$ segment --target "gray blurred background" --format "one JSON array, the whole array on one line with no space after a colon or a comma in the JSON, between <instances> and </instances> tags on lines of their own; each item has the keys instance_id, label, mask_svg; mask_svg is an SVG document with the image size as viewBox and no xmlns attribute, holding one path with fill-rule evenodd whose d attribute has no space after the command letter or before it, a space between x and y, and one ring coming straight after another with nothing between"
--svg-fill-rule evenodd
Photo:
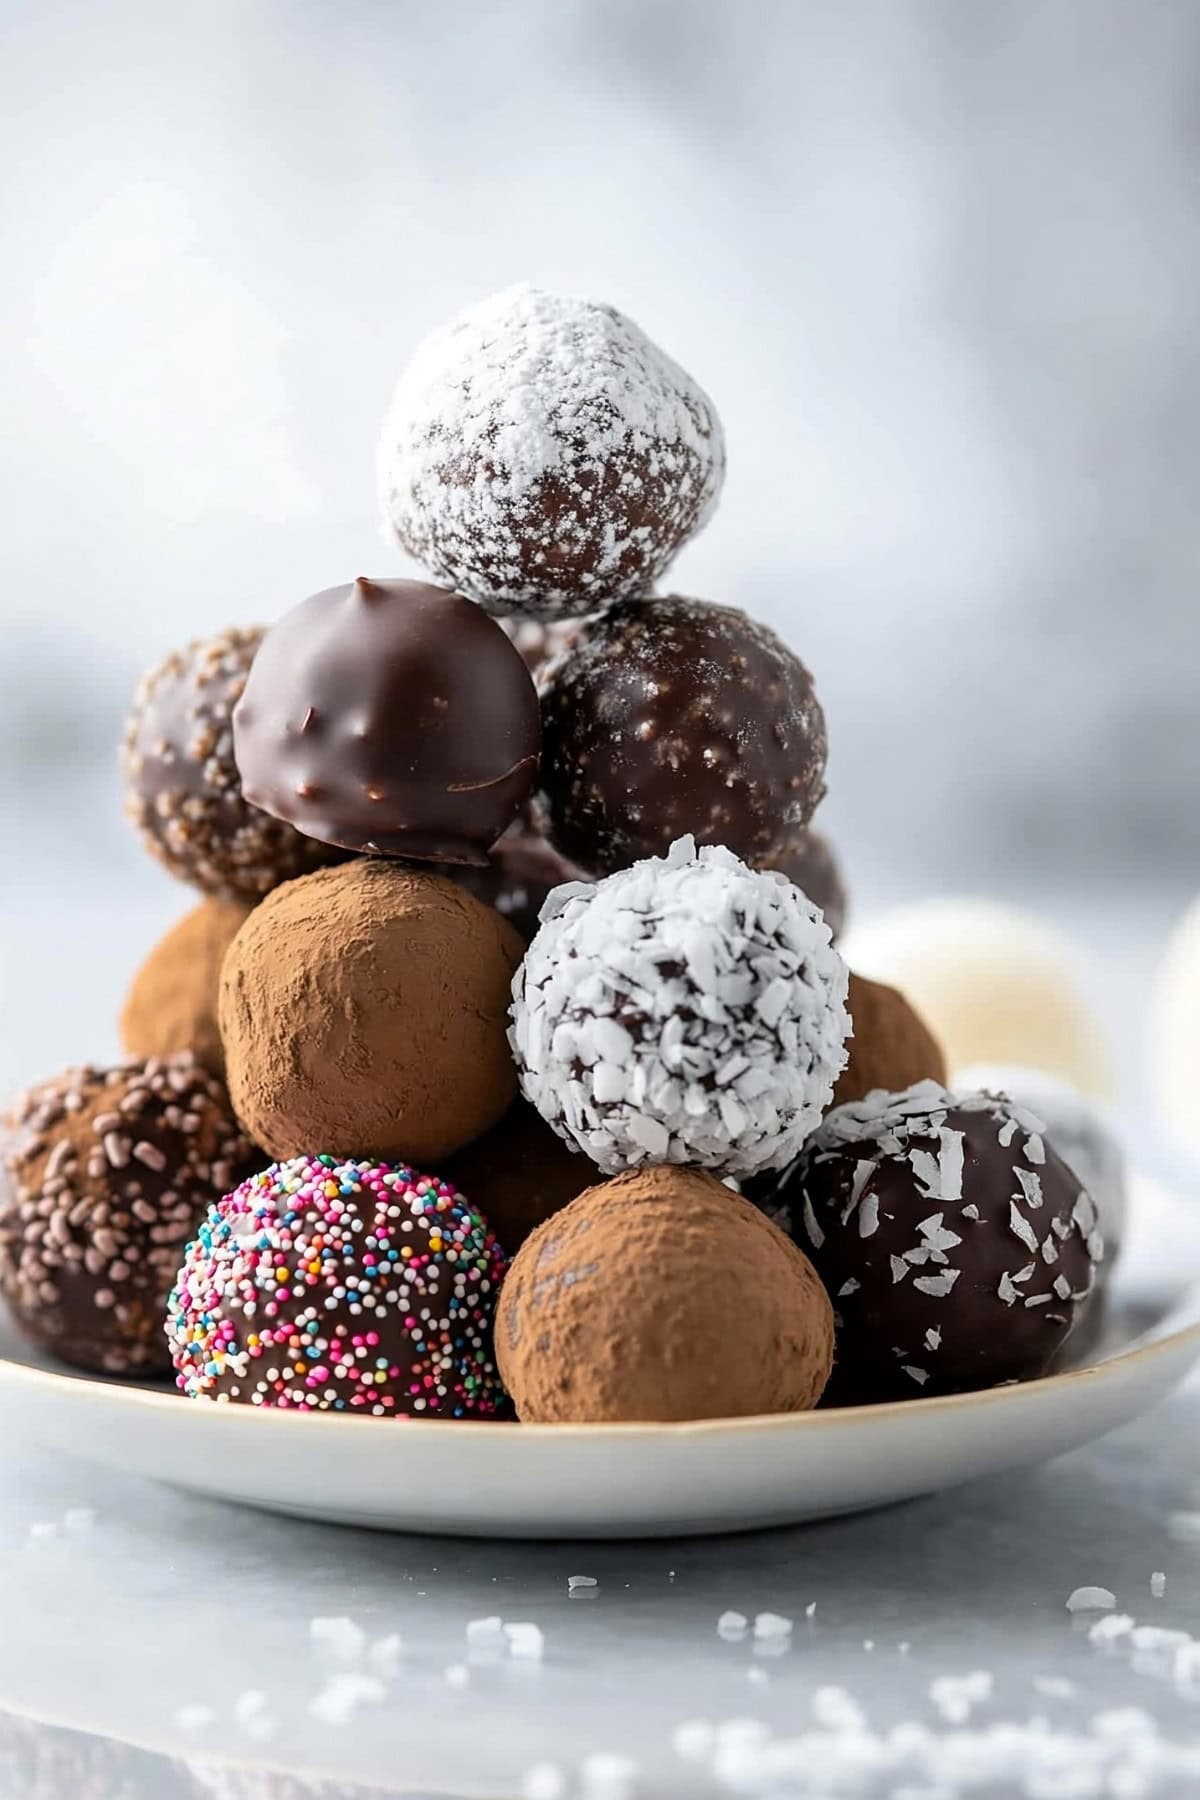
<instances>
[{"instance_id":1,"label":"gray blurred background","mask_svg":"<svg viewBox=\"0 0 1200 1800\"><path fill-rule=\"evenodd\" d=\"M1078 921L1105 954L1135 929L1149 951L1200 869L1197 575L1200 379L1196 350L1200 9L1192 0L691 0L523 0L400 5L364 0L0 1L2 478L0 814L7 826L1 974L10 1042L3 1067L111 1048L100 1029L142 947L188 900L142 856L120 819L113 750L137 673L191 634L271 616L320 586L400 566L376 528L372 447L391 383L420 333L458 306L522 277L612 300L632 314L710 389L729 431L730 474L720 515L677 565L677 586L750 609L781 629L815 670L832 729L831 796L821 817L839 843L860 905L936 890L998 892ZM34 974L24 925L33 912L56 946ZM83 987L96 1011L86 1044L74 1019Z\"/></svg>"}]
</instances>

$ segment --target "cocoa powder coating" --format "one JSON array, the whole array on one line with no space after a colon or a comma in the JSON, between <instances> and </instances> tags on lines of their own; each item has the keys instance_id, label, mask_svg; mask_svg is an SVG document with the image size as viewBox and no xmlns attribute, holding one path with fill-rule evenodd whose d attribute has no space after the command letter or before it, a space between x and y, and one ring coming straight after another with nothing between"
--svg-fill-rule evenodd
<instances>
[{"instance_id":1,"label":"cocoa powder coating","mask_svg":"<svg viewBox=\"0 0 1200 1800\"><path fill-rule=\"evenodd\" d=\"M831 1372L834 1315L810 1261L757 1209L704 1172L657 1165L618 1176L584 1193L533 1233L512 1264L498 1307L496 1339L500 1373L524 1422L669 1421L809 1410L817 1403Z\"/></svg>"},{"instance_id":2,"label":"cocoa powder coating","mask_svg":"<svg viewBox=\"0 0 1200 1800\"><path fill-rule=\"evenodd\" d=\"M445 877L364 859L284 884L250 915L230 947L222 971L219 1016L233 1106L251 1136L277 1159L324 1153L432 1167L495 1124L516 1096L516 1075L505 1036L512 975L522 955L521 941L508 923Z\"/></svg>"},{"instance_id":3,"label":"cocoa powder coating","mask_svg":"<svg viewBox=\"0 0 1200 1800\"><path fill-rule=\"evenodd\" d=\"M224 1056L217 1019L220 972L229 945L252 909L249 904L208 898L179 919L155 945L133 978L120 1015L120 1036L125 1053L135 1057L164 1056L190 1049L203 1067L224 1080Z\"/></svg>"},{"instance_id":4,"label":"cocoa powder coating","mask_svg":"<svg viewBox=\"0 0 1200 1800\"><path fill-rule=\"evenodd\" d=\"M896 989L850 972L847 1005L854 1029L847 1041L849 1060L834 1088L832 1106L858 1101L874 1090L898 1091L926 1078L944 1085L947 1079L946 1059L939 1043L906 998Z\"/></svg>"}]
</instances>

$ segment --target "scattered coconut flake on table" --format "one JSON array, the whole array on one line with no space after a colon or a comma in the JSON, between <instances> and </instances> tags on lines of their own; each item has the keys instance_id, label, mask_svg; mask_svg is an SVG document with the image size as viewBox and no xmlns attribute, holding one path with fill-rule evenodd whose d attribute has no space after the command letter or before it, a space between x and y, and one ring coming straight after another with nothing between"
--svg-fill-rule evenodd
<instances>
[{"instance_id":1,"label":"scattered coconut flake on table","mask_svg":"<svg viewBox=\"0 0 1200 1800\"><path fill-rule=\"evenodd\" d=\"M1068 1611L1073 1612L1095 1610L1109 1610L1116 1606L1116 1598L1112 1591L1098 1586L1080 1586L1072 1591L1065 1603Z\"/></svg>"},{"instance_id":2,"label":"scattered coconut flake on table","mask_svg":"<svg viewBox=\"0 0 1200 1800\"><path fill-rule=\"evenodd\" d=\"M339 1660L347 1662L358 1661L362 1656L367 1642L365 1631L349 1617L343 1616L316 1616L311 1619L309 1629L312 1643Z\"/></svg>"},{"instance_id":3,"label":"scattered coconut flake on table","mask_svg":"<svg viewBox=\"0 0 1200 1800\"><path fill-rule=\"evenodd\" d=\"M1088 1632L1089 1641L1099 1644L1113 1643L1131 1632L1136 1622L1131 1616L1114 1612L1107 1614L1092 1625Z\"/></svg>"},{"instance_id":4,"label":"scattered coconut flake on table","mask_svg":"<svg viewBox=\"0 0 1200 1800\"><path fill-rule=\"evenodd\" d=\"M1150 1590L1153 1597L1160 1598L1164 1596L1166 1588L1166 1576L1164 1572L1156 1571L1150 1576Z\"/></svg>"},{"instance_id":5,"label":"scattered coconut flake on table","mask_svg":"<svg viewBox=\"0 0 1200 1800\"><path fill-rule=\"evenodd\" d=\"M502 1647L506 1641L504 1624L499 1614L471 1620L467 1622L465 1633L468 1644L474 1647Z\"/></svg>"},{"instance_id":6,"label":"scattered coconut flake on table","mask_svg":"<svg viewBox=\"0 0 1200 1800\"><path fill-rule=\"evenodd\" d=\"M754 1636L758 1639L769 1639L789 1636L793 1631L794 1623L792 1619L774 1612L765 1611L756 1615L754 1626Z\"/></svg>"},{"instance_id":7,"label":"scattered coconut flake on table","mask_svg":"<svg viewBox=\"0 0 1200 1800\"><path fill-rule=\"evenodd\" d=\"M503 1629L508 1642L509 1655L515 1659L537 1661L542 1660L544 1651L544 1635L537 1623L525 1622L505 1623Z\"/></svg>"},{"instance_id":8,"label":"scattered coconut flake on table","mask_svg":"<svg viewBox=\"0 0 1200 1800\"><path fill-rule=\"evenodd\" d=\"M716 1629L719 1636L728 1641L739 1641L745 1634L748 1628L749 1622L746 1616L736 1611L728 1610L719 1616Z\"/></svg>"},{"instance_id":9,"label":"scattered coconut flake on table","mask_svg":"<svg viewBox=\"0 0 1200 1800\"><path fill-rule=\"evenodd\" d=\"M564 1800L567 1790L566 1778L559 1766L549 1763L541 1763L531 1767L524 1775L521 1790L522 1800Z\"/></svg>"},{"instance_id":10,"label":"scattered coconut flake on table","mask_svg":"<svg viewBox=\"0 0 1200 1800\"><path fill-rule=\"evenodd\" d=\"M596 1578L583 1575L574 1575L567 1578L568 1593L573 1596L577 1594L588 1593L598 1588L598 1582Z\"/></svg>"},{"instance_id":11,"label":"scattered coconut flake on table","mask_svg":"<svg viewBox=\"0 0 1200 1800\"><path fill-rule=\"evenodd\" d=\"M946 1721L955 1724L965 1723L974 1707L991 1699L995 1679L990 1672L978 1670L960 1676L948 1675L935 1678L930 1684L929 1692L932 1703Z\"/></svg>"},{"instance_id":12,"label":"scattered coconut flake on table","mask_svg":"<svg viewBox=\"0 0 1200 1800\"><path fill-rule=\"evenodd\" d=\"M363 1704L381 1702L386 1696L386 1687L379 1678L360 1673L347 1671L333 1674L308 1705L308 1712L323 1723L340 1726L348 1723Z\"/></svg>"}]
</instances>

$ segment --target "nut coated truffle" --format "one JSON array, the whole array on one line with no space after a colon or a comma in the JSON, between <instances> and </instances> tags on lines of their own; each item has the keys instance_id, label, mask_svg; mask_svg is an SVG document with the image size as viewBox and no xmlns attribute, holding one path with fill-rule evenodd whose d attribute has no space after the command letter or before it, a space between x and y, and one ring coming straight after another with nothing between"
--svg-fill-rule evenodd
<instances>
[{"instance_id":1,"label":"nut coated truffle","mask_svg":"<svg viewBox=\"0 0 1200 1800\"><path fill-rule=\"evenodd\" d=\"M385 528L434 575L498 613L520 613L544 621L591 612L610 600L644 594L714 510L724 475L724 440L713 404L693 380L614 307L522 286L506 290L459 314L425 340L400 380L379 441L380 496Z\"/></svg>"},{"instance_id":2,"label":"nut coated truffle","mask_svg":"<svg viewBox=\"0 0 1200 1800\"><path fill-rule=\"evenodd\" d=\"M235 762L231 717L264 634L263 628L232 629L174 652L142 679L126 729L122 758L126 812L147 850L175 876L210 895L254 901L282 882L342 857L246 801Z\"/></svg>"},{"instance_id":3,"label":"nut coated truffle","mask_svg":"<svg viewBox=\"0 0 1200 1800\"><path fill-rule=\"evenodd\" d=\"M1103 1246L1094 1205L1074 1174L1045 1140L1041 1120L1023 1109L985 1094L954 1095L934 1082L922 1082L898 1094L877 1093L830 1113L799 1159L789 1182L795 1235L812 1259L838 1311L837 1370L829 1397L852 1403L953 1393L1036 1377L1044 1372L1067 1338L1092 1288Z\"/></svg>"},{"instance_id":4,"label":"nut coated truffle","mask_svg":"<svg viewBox=\"0 0 1200 1800\"><path fill-rule=\"evenodd\" d=\"M513 1256L536 1227L559 1211L599 1179L596 1166L562 1140L527 1102L519 1098L496 1126L445 1163L446 1179L481 1207L506 1254Z\"/></svg>"},{"instance_id":5,"label":"nut coated truffle","mask_svg":"<svg viewBox=\"0 0 1200 1800\"><path fill-rule=\"evenodd\" d=\"M133 979L120 1016L121 1045L129 1056L166 1056L180 1050L192 1050L200 1064L223 1080L224 1056L217 1019L220 971L227 949L251 910L249 905L207 898L170 928L150 953Z\"/></svg>"},{"instance_id":6,"label":"nut coated truffle","mask_svg":"<svg viewBox=\"0 0 1200 1800\"><path fill-rule=\"evenodd\" d=\"M847 971L816 908L782 875L751 870L721 846L699 850L685 837L663 859L647 860L591 886L576 883L553 894L514 985L512 1042L525 1095L566 1142L574 1142L607 1174L646 1162L687 1163L741 1177L789 1163L820 1119L845 1060Z\"/></svg>"},{"instance_id":7,"label":"nut coated truffle","mask_svg":"<svg viewBox=\"0 0 1200 1800\"><path fill-rule=\"evenodd\" d=\"M834 1344L831 1305L808 1259L753 1206L701 1171L658 1167L626 1174L589 1190L535 1232L514 1260L497 1312L496 1346L500 1372L522 1420L538 1422L666 1421L803 1411L815 1406L829 1377Z\"/></svg>"},{"instance_id":8,"label":"nut coated truffle","mask_svg":"<svg viewBox=\"0 0 1200 1800\"><path fill-rule=\"evenodd\" d=\"M552 840L565 856L601 874L664 851L674 839L687 832L703 843L721 843L755 866L772 867L805 828L824 791L826 724L807 669L773 632L735 609L673 595L615 607L592 624L586 638L548 671L542 695L542 788Z\"/></svg>"},{"instance_id":9,"label":"nut coated truffle","mask_svg":"<svg viewBox=\"0 0 1200 1800\"><path fill-rule=\"evenodd\" d=\"M130 1062L106 1069L78 1067L29 1091L11 1107L0 1127L0 1289L24 1335L62 1361L88 1371L137 1376L170 1367L162 1334L163 1309L185 1244L212 1199L241 1179L251 1164L252 1150L232 1118L223 1089L186 1052L167 1058Z\"/></svg>"},{"instance_id":10,"label":"nut coated truffle","mask_svg":"<svg viewBox=\"0 0 1200 1800\"><path fill-rule=\"evenodd\" d=\"M254 1139L278 1160L305 1154L304 1143L321 1143L335 1156L363 1155L417 1167L435 1165L496 1123L516 1096L516 1076L505 1033L509 988L524 947L509 924L443 876L362 859L288 884L256 908L232 943L223 967L219 1012L231 1096L237 1114Z\"/></svg>"},{"instance_id":11,"label":"nut coated truffle","mask_svg":"<svg viewBox=\"0 0 1200 1800\"><path fill-rule=\"evenodd\" d=\"M870 981L850 971L847 1004L852 1023L852 1034L848 1042L848 1061L834 1088L833 1104L837 1106L858 1101L877 1088L895 1092L927 1079L944 1085L947 1078L946 1060L939 1044L903 995L885 984Z\"/></svg>"},{"instance_id":12,"label":"nut coated truffle","mask_svg":"<svg viewBox=\"0 0 1200 1800\"><path fill-rule=\"evenodd\" d=\"M807 829L773 858L770 865L788 876L821 911L835 943L844 930L848 908L848 897L841 866L828 839L816 830Z\"/></svg>"},{"instance_id":13,"label":"nut coated truffle","mask_svg":"<svg viewBox=\"0 0 1200 1800\"><path fill-rule=\"evenodd\" d=\"M234 717L235 748L245 792L257 805L315 839L354 850L451 863L484 864L487 850L512 822L534 787L541 734L536 691L519 652L492 619L460 594L414 581L358 581L315 594L284 616L266 635Z\"/></svg>"},{"instance_id":14,"label":"nut coated truffle","mask_svg":"<svg viewBox=\"0 0 1200 1800\"><path fill-rule=\"evenodd\" d=\"M349 1411L377 1417L494 1415L503 1399L492 1353L492 1318L506 1260L479 1213L446 1182L405 1168L322 1155L293 1159L257 1174L211 1207L188 1251L167 1307L167 1334L179 1386L188 1396L303 1411Z\"/></svg>"}]
</instances>

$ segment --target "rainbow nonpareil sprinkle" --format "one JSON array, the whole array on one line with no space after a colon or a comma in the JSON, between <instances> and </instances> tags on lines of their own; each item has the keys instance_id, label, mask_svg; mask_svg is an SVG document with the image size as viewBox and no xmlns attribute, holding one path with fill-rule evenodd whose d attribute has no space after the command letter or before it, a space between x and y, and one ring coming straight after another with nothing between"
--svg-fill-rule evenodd
<instances>
[{"instance_id":1,"label":"rainbow nonpareil sprinkle","mask_svg":"<svg viewBox=\"0 0 1200 1800\"><path fill-rule=\"evenodd\" d=\"M449 1184L409 1169L321 1155L273 1164L212 1206L189 1248L168 1305L167 1332L179 1388L192 1397L304 1411L342 1411L378 1417L495 1415L505 1401L492 1354L492 1316L506 1266L503 1252L480 1214Z\"/></svg>"}]
</instances>

